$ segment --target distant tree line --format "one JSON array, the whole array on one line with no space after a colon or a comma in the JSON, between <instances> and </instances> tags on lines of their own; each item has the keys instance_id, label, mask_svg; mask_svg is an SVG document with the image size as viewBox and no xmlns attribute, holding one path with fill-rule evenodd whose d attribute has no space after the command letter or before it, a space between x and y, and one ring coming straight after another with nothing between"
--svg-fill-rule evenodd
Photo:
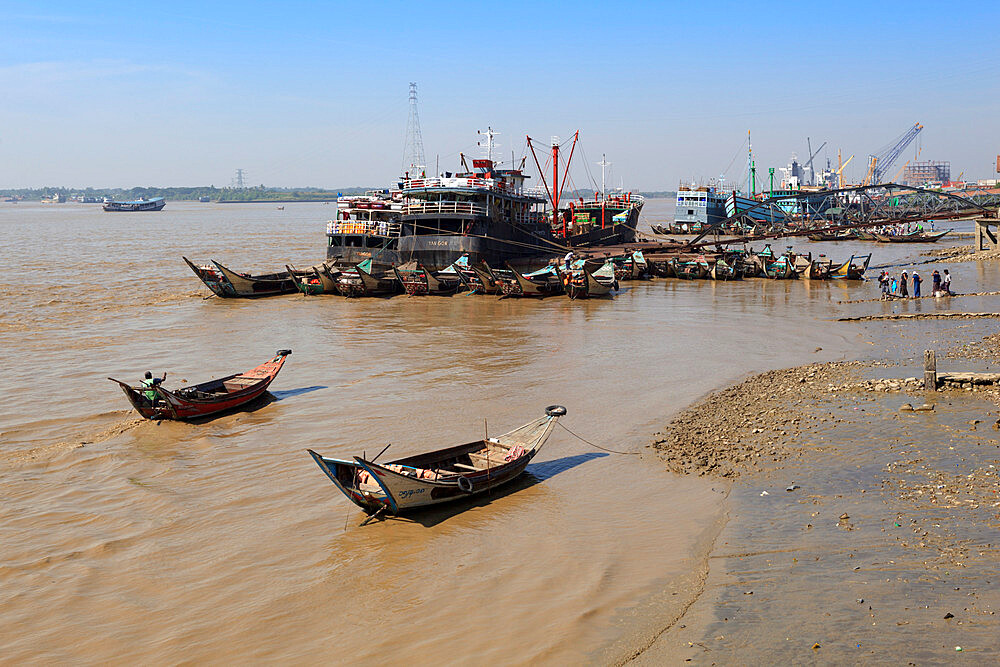
<instances>
[{"instance_id":1,"label":"distant tree line","mask_svg":"<svg viewBox=\"0 0 1000 667\"><path fill-rule=\"evenodd\" d=\"M296 188L270 188L262 185L245 189L218 188L209 186L159 188L155 187L111 188L90 188L49 187L12 189L0 189L0 198L15 197L25 201L38 200L55 195L61 195L67 198L78 197L109 198L117 200L132 200L162 197L168 200L197 200L206 197L213 201L320 201L335 200L338 194L360 194L371 188L355 187L336 190L310 187Z\"/></svg>"}]
</instances>

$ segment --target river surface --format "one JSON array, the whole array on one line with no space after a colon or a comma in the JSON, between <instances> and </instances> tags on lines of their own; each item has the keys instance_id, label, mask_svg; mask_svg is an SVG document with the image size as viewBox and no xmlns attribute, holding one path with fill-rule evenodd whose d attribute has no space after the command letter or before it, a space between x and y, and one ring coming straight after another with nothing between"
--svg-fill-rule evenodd
<instances>
[{"instance_id":1,"label":"river surface","mask_svg":"<svg viewBox=\"0 0 1000 667\"><path fill-rule=\"evenodd\" d=\"M615 661L625 636L646 637L662 626L663 608L650 602L695 568L725 509L724 495L706 479L670 476L644 445L669 416L707 392L755 371L852 355L857 331L834 321L837 300L875 296L873 284L750 280L738 283L663 281L631 283L614 300L502 300L481 296L349 300L295 295L253 301L213 299L180 259L216 259L238 270L258 272L321 261L331 204L227 205L169 202L161 213L104 213L98 205L1 204L0 344L5 356L0 384L0 651L5 661L257 661L522 664ZM364 514L346 501L306 454L306 448L345 458L391 445L389 459L500 433L537 418L550 403L569 408L561 423L595 444L640 455L607 454L558 429L518 483L476 503L454 504L409 520L390 520L359 527ZM198 424L141 422L108 376L136 382L144 371L169 372L168 387L255 367L281 347L293 350L265 406ZM642 227L671 218L671 200L650 200L643 215ZM841 260L846 244L812 244Z\"/></svg>"}]
</instances>

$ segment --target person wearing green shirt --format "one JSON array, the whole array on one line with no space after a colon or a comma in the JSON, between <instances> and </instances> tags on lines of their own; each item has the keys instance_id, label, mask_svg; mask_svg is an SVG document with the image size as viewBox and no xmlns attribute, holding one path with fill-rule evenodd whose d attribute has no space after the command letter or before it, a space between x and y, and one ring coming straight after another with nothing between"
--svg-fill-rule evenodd
<instances>
[{"instance_id":1,"label":"person wearing green shirt","mask_svg":"<svg viewBox=\"0 0 1000 667\"><path fill-rule=\"evenodd\" d=\"M153 377L151 371L146 371L143 379L140 384L145 388L143 392L145 398L149 401L151 405L155 403L158 397L155 387L164 381L168 373L164 372L162 377L156 378Z\"/></svg>"}]
</instances>

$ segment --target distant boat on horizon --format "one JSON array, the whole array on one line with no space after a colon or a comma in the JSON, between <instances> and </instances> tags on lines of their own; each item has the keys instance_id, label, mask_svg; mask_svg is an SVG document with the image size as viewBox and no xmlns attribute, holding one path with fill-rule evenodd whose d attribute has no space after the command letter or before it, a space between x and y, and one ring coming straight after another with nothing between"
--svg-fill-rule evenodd
<instances>
[{"instance_id":1,"label":"distant boat on horizon","mask_svg":"<svg viewBox=\"0 0 1000 667\"><path fill-rule=\"evenodd\" d=\"M103 207L103 211L114 212L153 211L159 211L163 209L165 205L165 199L160 197L149 199L142 199L131 201L125 201L105 200Z\"/></svg>"}]
</instances>

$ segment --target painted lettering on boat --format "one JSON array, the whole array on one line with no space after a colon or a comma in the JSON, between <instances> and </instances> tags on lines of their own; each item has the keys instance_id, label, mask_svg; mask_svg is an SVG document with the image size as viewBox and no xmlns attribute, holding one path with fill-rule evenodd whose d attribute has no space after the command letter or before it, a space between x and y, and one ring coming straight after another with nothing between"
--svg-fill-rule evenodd
<instances>
[{"instance_id":1,"label":"painted lettering on boat","mask_svg":"<svg viewBox=\"0 0 1000 667\"><path fill-rule=\"evenodd\" d=\"M429 241L428 244L430 246L446 246L450 245L448 241Z\"/></svg>"},{"instance_id":2,"label":"painted lettering on boat","mask_svg":"<svg viewBox=\"0 0 1000 667\"><path fill-rule=\"evenodd\" d=\"M419 488L415 489L409 489L400 491L399 494L403 499L408 498L416 494L420 494L426 492L426 488Z\"/></svg>"}]
</instances>

